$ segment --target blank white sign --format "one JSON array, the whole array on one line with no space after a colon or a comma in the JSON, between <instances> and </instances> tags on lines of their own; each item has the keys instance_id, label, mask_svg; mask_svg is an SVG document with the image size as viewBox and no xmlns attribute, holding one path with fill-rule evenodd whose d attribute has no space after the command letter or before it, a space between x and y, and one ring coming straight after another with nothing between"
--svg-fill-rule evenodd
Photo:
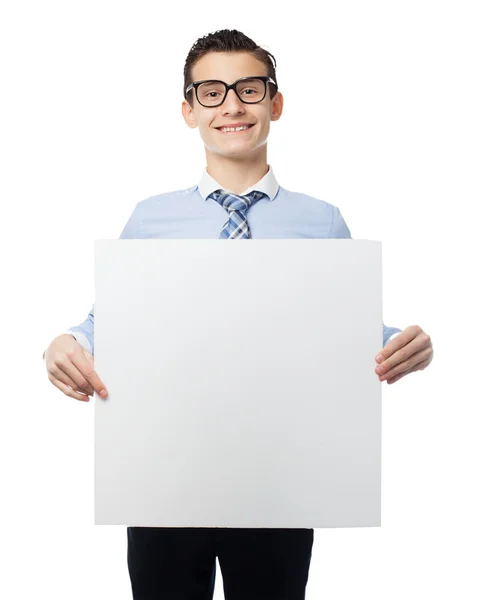
<instances>
[{"instance_id":1,"label":"blank white sign","mask_svg":"<svg viewBox=\"0 0 479 600\"><path fill-rule=\"evenodd\" d=\"M105 401L95 394L95 524L156 527L308 528L381 526L381 383L374 372L376 354L383 346L381 258L381 241L307 238L231 240L211 239L136 239L95 241L95 368L110 393Z\"/></svg>"}]
</instances>

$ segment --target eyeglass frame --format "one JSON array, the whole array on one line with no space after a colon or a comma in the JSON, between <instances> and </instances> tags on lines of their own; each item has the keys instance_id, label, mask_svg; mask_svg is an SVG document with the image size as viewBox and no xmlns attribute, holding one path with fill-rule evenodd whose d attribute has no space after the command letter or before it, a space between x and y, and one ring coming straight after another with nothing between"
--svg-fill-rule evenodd
<instances>
[{"instance_id":1,"label":"eyeglass frame","mask_svg":"<svg viewBox=\"0 0 479 600\"><path fill-rule=\"evenodd\" d=\"M266 96L267 88L267 84L270 83L275 84L277 93L277 84L270 76L251 76L247 77L243 77L238 79L230 85L221 80L207 79L209 80L201 80L190 84L185 91L185 99L187 99L187 95L190 90L194 88L197 100L200 105L207 108L217 108L223 104L230 90L233 89L236 95L240 100L242 102L246 104L255 104L263 101ZM219 104L211 106L205 105L199 101L197 89L201 84L207 82L223 83L226 89L223 100ZM259 79L263 81L265 85L265 90L264 95L261 100L259 100L252 102L245 102L238 93L236 87L238 82L250 79Z\"/></svg>"}]
</instances>

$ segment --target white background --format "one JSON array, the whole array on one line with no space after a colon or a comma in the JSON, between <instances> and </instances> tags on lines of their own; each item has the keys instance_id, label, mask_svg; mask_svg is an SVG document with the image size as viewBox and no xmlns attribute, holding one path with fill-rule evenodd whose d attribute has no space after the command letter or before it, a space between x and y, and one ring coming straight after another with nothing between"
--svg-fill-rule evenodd
<instances>
[{"instance_id":1,"label":"white background","mask_svg":"<svg viewBox=\"0 0 479 600\"><path fill-rule=\"evenodd\" d=\"M188 129L181 116L183 69L187 53L197 38L221 28L238 28L276 56L279 90L285 95L282 119L272 123L267 155L280 184L338 205L354 238L383 240L383 321L390 326L420 325L432 338L435 354L432 365L383 388L382 528L316 530L307 593L307 599L476 599L478 595L478 393L474 373L477 361L477 269L476 206L478 199L478 20L473 2L399 2L257 3L172 3L167 8L158 2L97 2L9 2L0 10L0 50L2 58L1 131L2 371L4 384L0 425L3 488L0 596L13 600L46 595L50 599L131 599L126 558L126 527L93 526L93 405L68 398L49 382L41 354L54 337L85 319L92 304L94 239L117 239L136 203L151 195L197 184L206 162L198 130ZM221 571L217 570L215 600L223 599Z\"/></svg>"}]
</instances>

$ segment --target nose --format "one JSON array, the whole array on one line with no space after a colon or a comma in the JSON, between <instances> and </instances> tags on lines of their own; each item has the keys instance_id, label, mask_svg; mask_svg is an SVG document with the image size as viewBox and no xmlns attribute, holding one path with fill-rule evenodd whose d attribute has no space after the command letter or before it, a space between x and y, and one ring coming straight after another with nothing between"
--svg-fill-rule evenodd
<instances>
[{"instance_id":1,"label":"nose","mask_svg":"<svg viewBox=\"0 0 479 600\"><path fill-rule=\"evenodd\" d=\"M225 111L230 112L234 110L234 109L238 110L238 108L242 108L243 104L233 89L229 89L225 99L221 107Z\"/></svg>"}]
</instances>

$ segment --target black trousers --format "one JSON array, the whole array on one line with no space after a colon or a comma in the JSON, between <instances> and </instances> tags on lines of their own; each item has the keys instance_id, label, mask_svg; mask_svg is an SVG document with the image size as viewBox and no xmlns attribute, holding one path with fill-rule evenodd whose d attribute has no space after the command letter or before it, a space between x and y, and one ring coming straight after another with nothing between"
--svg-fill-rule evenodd
<instances>
[{"instance_id":1,"label":"black trousers","mask_svg":"<svg viewBox=\"0 0 479 600\"><path fill-rule=\"evenodd\" d=\"M314 529L289 529L199 528L127 527L128 548L127 553L128 566L134 600L212 600L215 582L217 557L222 572L225 600L304 600L314 538Z\"/></svg>"}]
</instances>

